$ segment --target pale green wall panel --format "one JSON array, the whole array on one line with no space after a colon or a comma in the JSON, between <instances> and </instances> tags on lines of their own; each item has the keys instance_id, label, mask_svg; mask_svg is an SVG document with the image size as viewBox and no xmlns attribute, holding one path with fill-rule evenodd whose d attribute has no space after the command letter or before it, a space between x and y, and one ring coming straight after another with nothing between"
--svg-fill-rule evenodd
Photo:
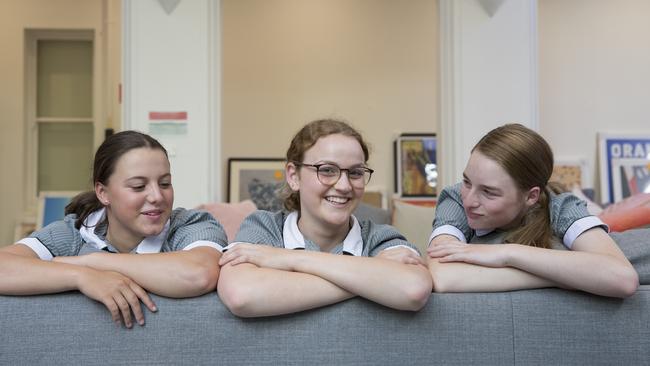
<instances>
[{"instance_id":1,"label":"pale green wall panel","mask_svg":"<svg viewBox=\"0 0 650 366\"><path fill-rule=\"evenodd\" d=\"M40 40L38 44L37 70L38 75L37 90L37 117L45 117L92 118L92 61L93 47L91 41L49 41Z\"/></svg>"}]
</instances>

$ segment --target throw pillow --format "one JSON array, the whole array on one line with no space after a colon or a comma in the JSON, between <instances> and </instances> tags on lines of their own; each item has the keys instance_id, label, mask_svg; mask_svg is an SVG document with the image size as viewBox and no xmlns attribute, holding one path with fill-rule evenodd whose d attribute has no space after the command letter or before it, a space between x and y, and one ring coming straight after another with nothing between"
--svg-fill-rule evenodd
<instances>
[{"instance_id":1,"label":"throw pillow","mask_svg":"<svg viewBox=\"0 0 650 366\"><path fill-rule=\"evenodd\" d=\"M408 241L416 246L420 252L424 254L428 245L428 239L432 230L432 223L434 218L435 208L430 206L424 206L412 204L399 200L393 200L393 211L392 222L394 227L406 237Z\"/></svg>"},{"instance_id":2,"label":"throw pillow","mask_svg":"<svg viewBox=\"0 0 650 366\"><path fill-rule=\"evenodd\" d=\"M197 207L197 209L204 210L210 213L223 227L226 233L229 242L233 240L244 218L256 210L255 204L250 200L245 200L238 203L217 203L203 204Z\"/></svg>"},{"instance_id":3,"label":"throw pillow","mask_svg":"<svg viewBox=\"0 0 650 366\"><path fill-rule=\"evenodd\" d=\"M610 227L610 231L615 232L623 231L629 229L642 227L646 225L650 225L650 193L639 193L626 198L621 201L608 206L599 216L603 222L604 222Z\"/></svg>"}]
</instances>

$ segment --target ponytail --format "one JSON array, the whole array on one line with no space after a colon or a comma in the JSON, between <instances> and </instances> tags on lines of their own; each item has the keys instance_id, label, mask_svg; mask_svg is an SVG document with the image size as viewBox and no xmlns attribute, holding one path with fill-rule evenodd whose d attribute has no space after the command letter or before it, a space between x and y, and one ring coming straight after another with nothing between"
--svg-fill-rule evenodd
<instances>
[{"instance_id":1,"label":"ponytail","mask_svg":"<svg viewBox=\"0 0 650 366\"><path fill-rule=\"evenodd\" d=\"M72 214L76 214L77 218L75 222L75 228L80 229L86 219L91 213L104 207L96 196L95 191L88 191L79 194L73 198L69 204L65 208L65 215Z\"/></svg>"},{"instance_id":2,"label":"ponytail","mask_svg":"<svg viewBox=\"0 0 650 366\"><path fill-rule=\"evenodd\" d=\"M549 182L545 190L541 190L538 202L528 210L524 217L522 225L508 234L504 240L509 243L517 243L530 246L544 248L551 248L552 244L553 231L551 226L550 211L550 202L551 194L558 194L566 191L565 187L559 183L555 182Z\"/></svg>"}]
</instances>

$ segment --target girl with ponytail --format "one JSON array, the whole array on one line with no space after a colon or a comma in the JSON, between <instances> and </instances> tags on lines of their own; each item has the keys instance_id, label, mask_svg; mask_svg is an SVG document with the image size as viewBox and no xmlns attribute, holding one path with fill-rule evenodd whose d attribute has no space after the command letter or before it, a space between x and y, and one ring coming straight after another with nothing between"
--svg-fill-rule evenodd
<instances>
[{"instance_id":1,"label":"girl with ponytail","mask_svg":"<svg viewBox=\"0 0 650 366\"><path fill-rule=\"evenodd\" d=\"M638 274L609 235L605 224L586 210L586 203L570 193L562 192L561 186L549 182L553 167L553 156L550 146L539 134L519 124L506 124L489 132L474 147L464 172L462 183L446 188L440 193L429 244L429 269L432 274L435 292L467 292L504 291L530 288L557 287L581 290L605 296L625 297L633 295L638 286Z\"/></svg>"},{"instance_id":2,"label":"girl with ponytail","mask_svg":"<svg viewBox=\"0 0 650 366\"><path fill-rule=\"evenodd\" d=\"M157 309L147 292L169 297L184 297L197 296L215 289L218 277L221 248L227 244L226 236L220 224L209 213L179 208L172 210L174 193L171 181L170 164L164 147L152 137L135 131L123 131L107 138L98 149L95 155L93 170L94 190L80 194L67 206L65 219L53 223L10 246L0 249L0 295L29 295L78 290L87 296L104 304L110 312L114 321L132 327L134 318L137 323L145 325L141 303L153 312Z\"/></svg>"}]
</instances>

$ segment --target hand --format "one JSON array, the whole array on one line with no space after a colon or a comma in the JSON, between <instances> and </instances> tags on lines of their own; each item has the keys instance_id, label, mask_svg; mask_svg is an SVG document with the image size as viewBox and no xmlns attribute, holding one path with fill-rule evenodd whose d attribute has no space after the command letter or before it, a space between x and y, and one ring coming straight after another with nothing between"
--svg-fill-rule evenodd
<instances>
[{"instance_id":1,"label":"hand","mask_svg":"<svg viewBox=\"0 0 650 366\"><path fill-rule=\"evenodd\" d=\"M139 325L144 325L144 317L141 306L140 301L144 303L150 311L155 312L157 308L145 290L135 282L129 278L117 272L109 271L101 271L85 267L79 279L78 289L85 295L104 304L110 312L113 320L118 324L123 320L125 327L132 328L132 313Z\"/></svg>"},{"instance_id":2,"label":"hand","mask_svg":"<svg viewBox=\"0 0 650 366\"><path fill-rule=\"evenodd\" d=\"M222 254L219 264L221 267L227 264L234 265L245 263L250 263L260 267L289 271L293 271L290 259L294 251L281 248L276 248L265 245L242 243L236 245Z\"/></svg>"},{"instance_id":3,"label":"hand","mask_svg":"<svg viewBox=\"0 0 650 366\"><path fill-rule=\"evenodd\" d=\"M405 264L413 264L415 265L420 264L425 265L425 264L421 257L412 250L408 248L404 247L395 247L382 250L376 257L385 259L392 260Z\"/></svg>"},{"instance_id":4,"label":"hand","mask_svg":"<svg viewBox=\"0 0 650 366\"><path fill-rule=\"evenodd\" d=\"M469 244L458 241L450 241L446 242L441 242L429 247L427 251L430 258L438 258L439 263L450 262L463 262L480 265L488 267L506 267L508 260L508 244L497 244L491 245L473 244Z\"/></svg>"}]
</instances>

